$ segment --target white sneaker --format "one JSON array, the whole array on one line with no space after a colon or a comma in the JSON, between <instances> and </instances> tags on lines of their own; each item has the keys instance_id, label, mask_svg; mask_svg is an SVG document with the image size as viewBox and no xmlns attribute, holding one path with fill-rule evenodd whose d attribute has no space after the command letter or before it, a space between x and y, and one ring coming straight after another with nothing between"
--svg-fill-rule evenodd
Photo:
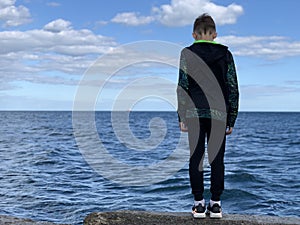
<instances>
[{"instance_id":1,"label":"white sneaker","mask_svg":"<svg viewBox=\"0 0 300 225\"><path fill-rule=\"evenodd\" d=\"M200 204L197 206L194 205L192 208L192 213L194 218L204 218L206 217L206 213L205 206L204 206L201 204Z\"/></svg>"},{"instance_id":2,"label":"white sneaker","mask_svg":"<svg viewBox=\"0 0 300 225\"><path fill-rule=\"evenodd\" d=\"M217 203L214 203L212 207L210 204L209 204L207 208L207 214L211 215L210 216L210 218L213 218L218 219L222 218L222 210L221 206Z\"/></svg>"}]
</instances>

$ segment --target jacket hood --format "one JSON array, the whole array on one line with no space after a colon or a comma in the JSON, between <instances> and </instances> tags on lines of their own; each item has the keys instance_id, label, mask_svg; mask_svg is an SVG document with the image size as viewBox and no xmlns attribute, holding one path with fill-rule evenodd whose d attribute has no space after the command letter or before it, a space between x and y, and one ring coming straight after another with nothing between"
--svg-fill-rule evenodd
<instances>
[{"instance_id":1,"label":"jacket hood","mask_svg":"<svg viewBox=\"0 0 300 225\"><path fill-rule=\"evenodd\" d=\"M221 58L226 56L228 49L228 47L226 46L213 41L197 40L189 47L188 48L202 58L205 62L209 64L219 60Z\"/></svg>"}]
</instances>

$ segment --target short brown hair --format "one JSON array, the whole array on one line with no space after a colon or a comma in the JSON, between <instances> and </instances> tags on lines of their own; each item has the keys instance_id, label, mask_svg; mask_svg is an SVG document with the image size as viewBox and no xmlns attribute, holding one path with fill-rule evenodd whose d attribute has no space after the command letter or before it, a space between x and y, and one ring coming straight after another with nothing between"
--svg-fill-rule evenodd
<instances>
[{"instance_id":1,"label":"short brown hair","mask_svg":"<svg viewBox=\"0 0 300 225\"><path fill-rule=\"evenodd\" d=\"M207 32L211 33L216 32L216 28L215 23L212 17L206 13L205 13L198 17L197 17L194 23L193 30L193 32L197 33L201 35L202 34L206 34Z\"/></svg>"}]
</instances>

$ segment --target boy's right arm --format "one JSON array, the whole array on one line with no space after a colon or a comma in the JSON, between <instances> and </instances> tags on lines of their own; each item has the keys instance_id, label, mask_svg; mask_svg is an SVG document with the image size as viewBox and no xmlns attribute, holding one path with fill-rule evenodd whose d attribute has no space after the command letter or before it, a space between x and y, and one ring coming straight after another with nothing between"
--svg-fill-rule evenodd
<instances>
[{"instance_id":1,"label":"boy's right arm","mask_svg":"<svg viewBox=\"0 0 300 225\"><path fill-rule=\"evenodd\" d=\"M179 125L181 131L185 132L187 131L186 122L186 118L185 116L186 112L186 108L188 100L188 79L187 68L185 58L183 53L181 53L180 60L179 76L178 80L177 93L177 97L178 107L177 111L178 115Z\"/></svg>"}]
</instances>

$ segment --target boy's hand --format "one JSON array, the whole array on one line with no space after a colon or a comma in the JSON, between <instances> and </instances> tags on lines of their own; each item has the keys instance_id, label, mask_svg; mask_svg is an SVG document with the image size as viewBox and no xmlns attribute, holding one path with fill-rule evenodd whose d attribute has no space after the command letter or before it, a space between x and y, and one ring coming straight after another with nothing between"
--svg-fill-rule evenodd
<instances>
[{"instance_id":1,"label":"boy's hand","mask_svg":"<svg viewBox=\"0 0 300 225\"><path fill-rule=\"evenodd\" d=\"M187 132L188 130L187 126L182 122L179 122L179 126L181 131L183 132Z\"/></svg>"},{"instance_id":2,"label":"boy's hand","mask_svg":"<svg viewBox=\"0 0 300 225\"><path fill-rule=\"evenodd\" d=\"M227 127L226 131L226 135L230 135L232 132L233 131L233 127Z\"/></svg>"}]
</instances>

